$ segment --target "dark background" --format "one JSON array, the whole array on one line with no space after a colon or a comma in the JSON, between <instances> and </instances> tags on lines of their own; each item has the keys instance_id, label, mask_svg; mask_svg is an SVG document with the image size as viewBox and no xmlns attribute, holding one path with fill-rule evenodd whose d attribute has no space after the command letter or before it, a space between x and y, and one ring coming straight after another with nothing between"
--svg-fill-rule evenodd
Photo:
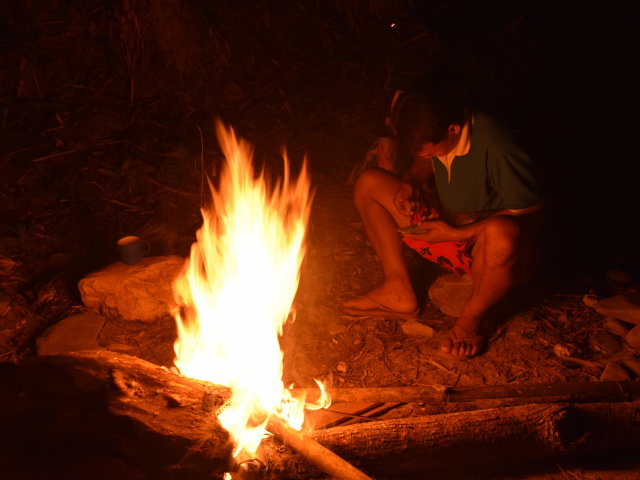
<instances>
[{"instance_id":1,"label":"dark background","mask_svg":"<svg viewBox=\"0 0 640 480\"><path fill-rule=\"evenodd\" d=\"M564 2L326 1L165 1L4 1L0 9L0 97L2 129L0 141L0 253L17 265L6 287L35 301L52 281L72 289L80 277L114 259L114 240L123 234L145 232L157 241L156 252L185 254L198 226L204 175L214 177L221 160L212 123L218 116L256 146L256 163L276 172L281 168L280 149L286 144L295 167L307 153L316 185L344 185L351 170L382 129L392 92L438 75L480 107L495 113L512 126L538 165L549 214L552 258L560 274L571 276L618 267L636 275L639 263L636 241L635 79L634 16L621 1L571 5Z\"/></svg>"}]
</instances>

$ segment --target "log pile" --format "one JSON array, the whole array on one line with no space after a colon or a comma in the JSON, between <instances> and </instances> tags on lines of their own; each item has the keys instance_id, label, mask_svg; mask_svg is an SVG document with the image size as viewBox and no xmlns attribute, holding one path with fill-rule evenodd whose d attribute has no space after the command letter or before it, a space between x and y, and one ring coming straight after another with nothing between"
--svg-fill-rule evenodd
<instances>
[{"instance_id":1,"label":"log pile","mask_svg":"<svg viewBox=\"0 0 640 480\"><path fill-rule=\"evenodd\" d=\"M233 463L229 436L217 421L216 413L231 398L228 388L184 377L135 357L104 351L90 351L71 354L30 358L18 364L0 365L0 422L2 426L1 459L9 478L36 478L36 463L63 473L62 477L71 478L78 470L94 470L84 478L100 478L97 472L125 468L128 478L179 479L222 478L225 471L236 470L236 476L252 476ZM308 433L309 442L318 443L373 478L396 478L415 474L453 475L481 468L487 471L515 460L520 463L551 460L578 453L603 452L640 443L640 409L638 381L618 384L619 395L606 399L609 383L595 382L560 386L522 386L514 392L506 387L448 390L448 397L439 392L439 401L454 401L474 396L515 394L516 405L437 415L386 420L324 429ZM262 443L260 455L264 467L259 478L298 479L322 478L323 472L300 453L283 445L277 430L276 435ZM407 401L418 401L418 390L369 389L365 392L334 392L348 398L387 394L396 401L403 392ZM546 395L546 399L562 399L560 403L539 403L543 392L554 392L562 395ZM578 401L567 401L568 389ZM422 401L431 401L422 391ZM526 403L527 395L535 401Z\"/></svg>"}]
</instances>

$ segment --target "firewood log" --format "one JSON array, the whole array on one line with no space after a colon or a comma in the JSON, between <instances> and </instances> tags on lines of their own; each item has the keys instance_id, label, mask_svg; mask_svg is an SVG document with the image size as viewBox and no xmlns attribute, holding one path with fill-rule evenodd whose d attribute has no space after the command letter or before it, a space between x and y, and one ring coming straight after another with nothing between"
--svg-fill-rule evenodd
<instances>
[{"instance_id":1,"label":"firewood log","mask_svg":"<svg viewBox=\"0 0 640 480\"><path fill-rule=\"evenodd\" d=\"M217 421L216 412L230 400L229 388L184 377L135 357L103 350L25 359L17 364L0 364L0 429L0 460L5 477L29 480L38 478L122 478L158 480L223 478L224 472L232 470L238 479L244 475L231 457L232 445L228 434ZM371 477L399 478L410 475L450 478L463 478L480 469L487 472L515 463L551 461L578 453L603 452L640 444L640 402L622 402L617 397L614 402L588 403L539 403L428 416L375 421L309 432L304 434ZM317 479L327 477L307 459L282 444L278 438L272 437L263 442L260 454L266 469L260 469L260 478L287 479Z\"/></svg>"},{"instance_id":2,"label":"firewood log","mask_svg":"<svg viewBox=\"0 0 640 480\"><path fill-rule=\"evenodd\" d=\"M309 435L317 442L373 477L400 478L470 478L478 471L486 473L534 465L538 467L546 461L550 466L560 459L582 454L603 454L615 450L636 449L640 442L640 402L623 402L619 403L575 404L545 404L525 405L428 416L376 421L316 431ZM292 479L317 478L317 470L293 452L285 453L276 439L270 439L262 445L263 463L268 465L272 479Z\"/></svg>"},{"instance_id":3,"label":"firewood log","mask_svg":"<svg viewBox=\"0 0 640 480\"><path fill-rule=\"evenodd\" d=\"M36 460L48 469L46 457L60 469L77 469L83 458L109 457L156 478L221 478L231 463L232 446L227 431L217 422L216 411L230 399L229 388L183 377L138 358L106 351L90 351L70 354L30 358L17 364L0 364L0 427L3 433L0 448L4 457L2 465L14 465L20 475L13 477L9 474L6 478L29 478L25 473L27 466ZM37 478L59 478L54 475Z\"/></svg>"}]
</instances>

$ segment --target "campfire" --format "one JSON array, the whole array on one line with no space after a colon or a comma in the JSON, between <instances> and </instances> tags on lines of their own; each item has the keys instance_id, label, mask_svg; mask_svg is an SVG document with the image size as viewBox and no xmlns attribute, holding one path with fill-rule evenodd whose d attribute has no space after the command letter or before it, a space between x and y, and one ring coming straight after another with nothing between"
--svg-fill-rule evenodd
<instances>
[{"instance_id":1,"label":"campfire","mask_svg":"<svg viewBox=\"0 0 640 480\"><path fill-rule=\"evenodd\" d=\"M285 322L294 320L292 305L298 287L300 268L304 255L305 232L313 196L305 162L296 181L290 177L288 159L284 152L284 178L270 184L265 171L256 176L252 164L252 148L247 142L237 138L234 131L218 121L216 125L218 138L227 162L219 180L218 190L210 183L212 206L202 209L203 223L184 269L173 285L178 308L176 312L178 338L175 344L175 365L183 375L230 387L232 392L231 402L218 415L220 422L232 435L236 444L234 454L240 462L253 458L266 432L265 428L273 415L277 416L296 429L302 428L305 408L319 408L328 404L328 399L321 397L318 403L305 405L305 398L293 398L282 382L282 353L279 342Z\"/></svg>"}]
</instances>

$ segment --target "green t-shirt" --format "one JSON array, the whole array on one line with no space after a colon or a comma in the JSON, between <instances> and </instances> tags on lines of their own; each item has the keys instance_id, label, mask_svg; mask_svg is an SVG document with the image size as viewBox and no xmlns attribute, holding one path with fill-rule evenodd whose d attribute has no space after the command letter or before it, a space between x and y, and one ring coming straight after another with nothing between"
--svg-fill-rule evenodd
<instances>
[{"instance_id":1,"label":"green t-shirt","mask_svg":"<svg viewBox=\"0 0 640 480\"><path fill-rule=\"evenodd\" d=\"M455 157L451 166L451 178L449 182L447 169L437 158L433 158L436 185L445 214L457 214L502 209L522 209L540 202L538 185L534 177L532 163L530 157L524 153L500 124L486 114L476 111L474 123L470 127L470 150L466 155Z\"/></svg>"}]
</instances>

